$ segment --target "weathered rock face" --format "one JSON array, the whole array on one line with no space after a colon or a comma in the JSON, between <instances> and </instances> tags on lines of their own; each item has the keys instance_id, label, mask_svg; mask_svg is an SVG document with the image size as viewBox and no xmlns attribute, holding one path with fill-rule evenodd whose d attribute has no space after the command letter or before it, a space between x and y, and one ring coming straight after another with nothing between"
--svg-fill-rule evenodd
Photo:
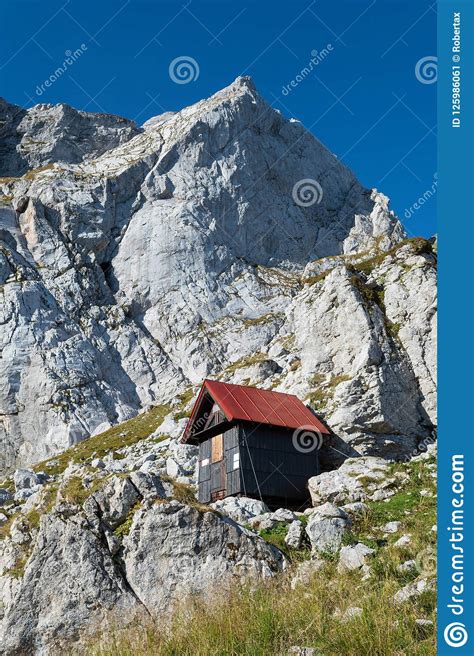
<instances>
[{"instance_id":1,"label":"weathered rock face","mask_svg":"<svg viewBox=\"0 0 474 656\"><path fill-rule=\"evenodd\" d=\"M77 631L94 619L98 621L114 609L129 612L137 607L137 600L110 554L104 547L100 534L93 531L82 514L75 514L74 508L67 517L67 508L60 513L53 513L42 518L38 536L22 580L10 601L11 605L7 607L2 633L2 653L45 653L46 645L53 644L58 636L66 642L77 639Z\"/></svg>"},{"instance_id":2,"label":"weathered rock face","mask_svg":"<svg viewBox=\"0 0 474 656\"><path fill-rule=\"evenodd\" d=\"M283 560L278 551L231 520L223 520L213 513L202 513L176 502L168 504L156 505L150 510L138 513L129 534L124 542L124 562L127 579L139 599L153 613L165 612L173 599L179 599L190 593L213 593L225 586L233 579L244 580L270 577L282 567Z\"/></svg>"},{"instance_id":3,"label":"weathered rock face","mask_svg":"<svg viewBox=\"0 0 474 656\"><path fill-rule=\"evenodd\" d=\"M79 111L65 104L54 105L40 104L26 110L16 105L11 104L0 98L0 114L2 147L0 153L0 176L20 176L30 170L56 162L78 163L101 154L124 143L140 132L134 122L117 116Z\"/></svg>"},{"instance_id":4,"label":"weathered rock face","mask_svg":"<svg viewBox=\"0 0 474 656\"><path fill-rule=\"evenodd\" d=\"M351 521L347 514L340 508L329 502L315 508L311 515L308 523L306 527L306 532L310 540L314 554L324 552L336 552L341 545L344 534L350 527Z\"/></svg>"},{"instance_id":5,"label":"weathered rock face","mask_svg":"<svg viewBox=\"0 0 474 656\"><path fill-rule=\"evenodd\" d=\"M171 491L158 478L135 473L128 477L114 477L100 490L88 498L82 510L72 503L58 501L52 510L41 517L39 528L24 527L20 520L8 538L0 541L0 590L3 618L0 627L1 654L49 654L62 647L71 648L71 644L89 631L96 631L101 621L114 616L132 618L135 613L143 611L164 618L172 611L173 603L193 593L214 594L234 581L253 580L272 576L283 568L283 555L276 549L229 519L224 519L212 512L203 513L171 498ZM14 569L24 566L20 579ZM140 482L144 486L141 493L136 484Z\"/></svg>"},{"instance_id":6,"label":"weathered rock face","mask_svg":"<svg viewBox=\"0 0 474 656\"><path fill-rule=\"evenodd\" d=\"M363 188L349 170L295 120L287 120L264 101L248 78L238 78L232 85L203 102L149 122L143 130L118 117L88 114L63 106L40 105L26 111L4 103L0 108L5 120L1 168L5 178L0 178L0 282L3 297L0 309L2 359L0 365L0 470L40 460L92 434L100 425L121 422L149 404L166 402L209 375L298 393L323 414L335 432L333 453L380 453L392 457L408 453L433 429L435 400L434 369L435 256L410 244L397 248L405 233L381 193ZM298 190L301 180L314 179L313 198ZM354 270L364 259L372 264Z\"/></svg>"}]
</instances>

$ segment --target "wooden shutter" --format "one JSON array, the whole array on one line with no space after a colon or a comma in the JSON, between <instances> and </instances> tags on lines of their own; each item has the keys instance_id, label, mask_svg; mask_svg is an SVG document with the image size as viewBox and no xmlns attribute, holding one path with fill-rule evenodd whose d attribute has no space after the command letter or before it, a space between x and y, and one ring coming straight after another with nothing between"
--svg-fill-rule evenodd
<instances>
[{"instance_id":1,"label":"wooden shutter","mask_svg":"<svg viewBox=\"0 0 474 656\"><path fill-rule=\"evenodd\" d=\"M213 437L211 443L211 463L217 462L223 459L223 436L224 435L220 434Z\"/></svg>"}]
</instances>

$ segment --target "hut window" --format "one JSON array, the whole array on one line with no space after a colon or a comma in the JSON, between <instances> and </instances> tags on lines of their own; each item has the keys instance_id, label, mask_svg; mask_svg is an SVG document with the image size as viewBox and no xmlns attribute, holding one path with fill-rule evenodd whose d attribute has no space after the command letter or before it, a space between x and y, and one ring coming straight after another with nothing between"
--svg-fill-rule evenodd
<instances>
[{"instance_id":1,"label":"hut window","mask_svg":"<svg viewBox=\"0 0 474 656\"><path fill-rule=\"evenodd\" d=\"M223 459L223 435L221 434L213 437L211 441L211 463L217 462Z\"/></svg>"},{"instance_id":2,"label":"hut window","mask_svg":"<svg viewBox=\"0 0 474 656\"><path fill-rule=\"evenodd\" d=\"M233 454L233 470L235 470L239 468L240 464L240 456L239 452L237 452Z\"/></svg>"}]
</instances>

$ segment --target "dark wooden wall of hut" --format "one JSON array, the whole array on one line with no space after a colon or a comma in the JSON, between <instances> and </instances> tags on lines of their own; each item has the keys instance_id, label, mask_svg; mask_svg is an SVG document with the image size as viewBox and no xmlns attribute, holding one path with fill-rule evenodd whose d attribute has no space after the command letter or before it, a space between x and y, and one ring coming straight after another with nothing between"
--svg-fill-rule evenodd
<instances>
[{"instance_id":1,"label":"dark wooden wall of hut","mask_svg":"<svg viewBox=\"0 0 474 656\"><path fill-rule=\"evenodd\" d=\"M232 427L223 433L223 461L211 462L211 438L199 444L199 461L198 498L201 503L209 503L217 492L223 490L222 496L243 495L258 498L277 504L285 505L302 503L309 498L307 482L310 477L319 473L319 465L318 450L300 452L293 443L293 430L266 425L246 424L242 423ZM209 461L205 466L201 464L203 460Z\"/></svg>"},{"instance_id":2,"label":"dark wooden wall of hut","mask_svg":"<svg viewBox=\"0 0 474 656\"><path fill-rule=\"evenodd\" d=\"M266 425L251 425L241 424L240 429L240 461L242 481L242 494L253 497L284 502L302 502L309 498L307 482L310 477L319 473L318 449L306 452L298 451L293 443L293 430Z\"/></svg>"},{"instance_id":3,"label":"dark wooden wall of hut","mask_svg":"<svg viewBox=\"0 0 474 656\"><path fill-rule=\"evenodd\" d=\"M199 501L203 503L209 503L214 492L222 490L222 483L224 483L225 496L236 495L241 492L240 458L239 449L239 426L234 426L223 433L224 463L221 461L214 463L211 462L211 450L212 438L202 442L199 446L199 463L206 459L210 463L204 466L199 465L198 494Z\"/></svg>"}]
</instances>

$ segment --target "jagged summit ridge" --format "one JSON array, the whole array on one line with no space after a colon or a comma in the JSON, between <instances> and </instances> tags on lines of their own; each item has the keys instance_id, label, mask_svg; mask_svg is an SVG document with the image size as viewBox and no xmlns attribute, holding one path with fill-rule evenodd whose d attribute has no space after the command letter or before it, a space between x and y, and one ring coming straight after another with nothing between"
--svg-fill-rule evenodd
<instances>
[{"instance_id":1,"label":"jagged summit ridge","mask_svg":"<svg viewBox=\"0 0 474 656\"><path fill-rule=\"evenodd\" d=\"M403 249L374 267L387 266L394 279L394 305L371 307L348 268L351 255L393 249L405 235L382 193L363 188L352 173L298 122L287 119L265 102L249 78L240 78L208 99L148 122L144 129L117 117L73 112L68 126L63 121L63 106L35 106L16 123L7 106L2 164L0 226L1 234L0 273L3 295L0 427L5 468L46 457L91 434L100 424L120 422L150 404L167 401L209 375L240 379L298 393L303 398L338 375L350 376L339 399L336 417L344 439L356 440L359 449L402 449L430 430L432 410L432 352L433 282L433 255ZM308 179L318 182L323 193L312 203L295 201L294 186ZM393 311L393 324L400 320L408 334L400 342L388 333L385 313ZM25 156L25 141L37 134L43 116L54 117L43 136L49 148L30 139L30 151ZM87 141L87 155L77 160L67 146L74 139ZM411 408L407 418L394 412L400 392ZM339 335L347 349L346 363L329 354L337 349ZM408 273L399 262L416 258L416 276ZM329 401L323 395L316 405L324 412ZM313 320L322 306L327 308L317 325ZM26 162L30 168L22 176L17 173Z\"/></svg>"},{"instance_id":2,"label":"jagged summit ridge","mask_svg":"<svg viewBox=\"0 0 474 656\"><path fill-rule=\"evenodd\" d=\"M98 155L127 141L141 131L134 122L114 115L91 113L77 110L66 104L39 104L29 109L24 109L16 105L10 104L0 97L0 176L20 176L32 169L47 165L53 162L78 163Z\"/></svg>"}]
</instances>

